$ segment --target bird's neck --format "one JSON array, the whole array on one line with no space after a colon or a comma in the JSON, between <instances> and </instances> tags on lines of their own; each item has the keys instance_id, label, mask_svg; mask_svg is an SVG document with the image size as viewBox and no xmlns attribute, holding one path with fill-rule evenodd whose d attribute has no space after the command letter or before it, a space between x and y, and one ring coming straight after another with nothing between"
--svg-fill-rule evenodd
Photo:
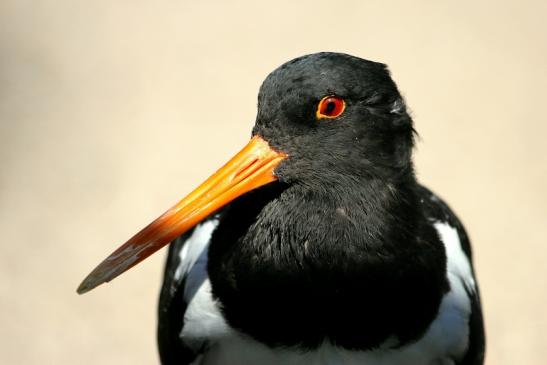
<instances>
[{"instance_id":1,"label":"bird's neck","mask_svg":"<svg viewBox=\"0 0 547 365\"><path fill-rule=\"evenodd\" d=\"M333 247L335 242L339 243L336 247L346 251L350 245L357 250L386 250L402 241L409 243L414 240L422 218L417 201L413 180L405 181L386 181L378 179L347 180L341 184L336 182L320 190L295 187L280 198L280 203L287 212L293 226L287 229L295 231L303 230L302 234L309 235L318 234L317 240L323 240L326 245ZM306 212L304 218L301 212Z\"/></svg>"},{"instance_id":2,"label":"bird's neck","mask_svg":"<svg viewBox=\"0 0 547 365\"><path fill-rule=\"evenodd\" d=\"M236 201L225 214L213 238L209 253L209 271L214 293L222 304L229 323L268 345L315 347L327 339L343 347L364 349L378 346L393 335L403 343L411 340L423 332L436 313L444 288L444 252L439 242L422 237L435 237L422 231L427 230L412 180L404 182L372 180L347 182L318 190L302 185L274 185Z\"/></svg>"}]
</instances>

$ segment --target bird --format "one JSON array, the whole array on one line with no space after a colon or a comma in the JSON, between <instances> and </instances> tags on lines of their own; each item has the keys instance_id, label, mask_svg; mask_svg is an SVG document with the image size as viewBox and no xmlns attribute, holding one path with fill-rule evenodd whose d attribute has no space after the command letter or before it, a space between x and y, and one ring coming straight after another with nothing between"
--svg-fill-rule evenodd
<instances>
[{"instance_id":1,"label":"bird","mask_svg":"<svg viewBox=\"0 0 547 365\"><path fill-rule=\"evenodd\" d=\"M205 182L106 258L82 283L77 292L84 293L128 270L162 247L170 243L160 296L157 337L161 364L257 364L478 365L484 363L485 335L479 290L474 271L470 240L460 220L441 198L417 181L412 158L417 133L407 105L385 64L341 53L323 52L301 56L281 65L267 76L259 90L256 121L248 144Z\"/></svg>"}]
</instances>

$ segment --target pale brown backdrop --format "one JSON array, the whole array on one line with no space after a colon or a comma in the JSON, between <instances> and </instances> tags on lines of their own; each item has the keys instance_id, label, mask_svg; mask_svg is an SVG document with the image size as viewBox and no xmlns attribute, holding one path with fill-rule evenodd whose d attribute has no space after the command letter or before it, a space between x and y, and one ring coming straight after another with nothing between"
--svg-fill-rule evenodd
<instances>
[{"instance_id":1,"label":"pale brown backdrop","mask_svg":"<svg viewBox=\"0 0 547 365\"><path fill-rule=\"evenodd\" d=\"M0 364L156 364L155 333L156 302L165 250L123 276L85 296L75 295L75 288L86 273L119 244L204 179L246 142L254 121L257 89L268 72L285 61L303 54L325 50L342 51L388 64L413 113L420 139L415 153L419 178L445 198L461 216L473 239L478 276L482 289L487 328L489 365L545 364L547 356L547 254L547 109L547 3L543 0L509 1L224 1L53 1L1 0L0 9Z\"/></svg>"}]
</instances>

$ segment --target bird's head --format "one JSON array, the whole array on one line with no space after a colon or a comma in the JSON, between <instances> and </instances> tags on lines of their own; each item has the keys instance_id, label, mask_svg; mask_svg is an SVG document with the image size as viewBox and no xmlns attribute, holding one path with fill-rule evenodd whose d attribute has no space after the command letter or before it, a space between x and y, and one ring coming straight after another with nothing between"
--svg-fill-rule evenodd
<instances>
[{"instance_id":1,"label":"bird's head","mask_svg":"<svg viewBox=\"0 0 547 365\"><path fill-rule=\"evenodd\" d=\"M281 151L289 157L276 169L276 176L283 182L305 184L311 186L326 186L331 183L363 177L386 179L412 170L411 155L413 143L413 128L403 100L385 65L338 53L317 53L292 60L272 72L265 80L259 92L257 121L252 133L266 140L273 149Z\"/></svg>"},{"instance_id":2,"label":"bird's head","mask_svg":"<svg viewBox=\"0 0 547 365\"><path fill-rule=\"evenodd\" d=\"M404 103L385 65L338 53L317 53L295 59L281 66L270 74L261 87L258 100L258 114L251 141L224 166L190 194L137 234L108 257L84 280L78 289L78 293L84 293L105 282L109 281L135 265L224 206L245 193L275 181L280 181L286 184L298 184L311 189L323 189L336 184L368 178L385 181L412 174L411 153L413 142L413 128Z\"/></svg>"}]
</instances>

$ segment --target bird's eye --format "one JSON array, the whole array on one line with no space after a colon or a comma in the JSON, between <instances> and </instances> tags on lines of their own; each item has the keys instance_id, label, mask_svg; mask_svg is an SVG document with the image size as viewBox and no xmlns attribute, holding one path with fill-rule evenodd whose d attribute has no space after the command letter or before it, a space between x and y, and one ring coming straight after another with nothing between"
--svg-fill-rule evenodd
<instances>
[{"instance_id":1,"label":"bird's eye","mask_svg":"<svg viewBox=\"0 0 547 365\"><path fill-rule=\"evenodd\" d=\"M316 115L317 119L321 119L326 118L330 119L335 118L339 116L344 112L345 106L345 101L340 97L332 95L324 97L319 103L317 108Z\"/></svg>"}]
</instances>

